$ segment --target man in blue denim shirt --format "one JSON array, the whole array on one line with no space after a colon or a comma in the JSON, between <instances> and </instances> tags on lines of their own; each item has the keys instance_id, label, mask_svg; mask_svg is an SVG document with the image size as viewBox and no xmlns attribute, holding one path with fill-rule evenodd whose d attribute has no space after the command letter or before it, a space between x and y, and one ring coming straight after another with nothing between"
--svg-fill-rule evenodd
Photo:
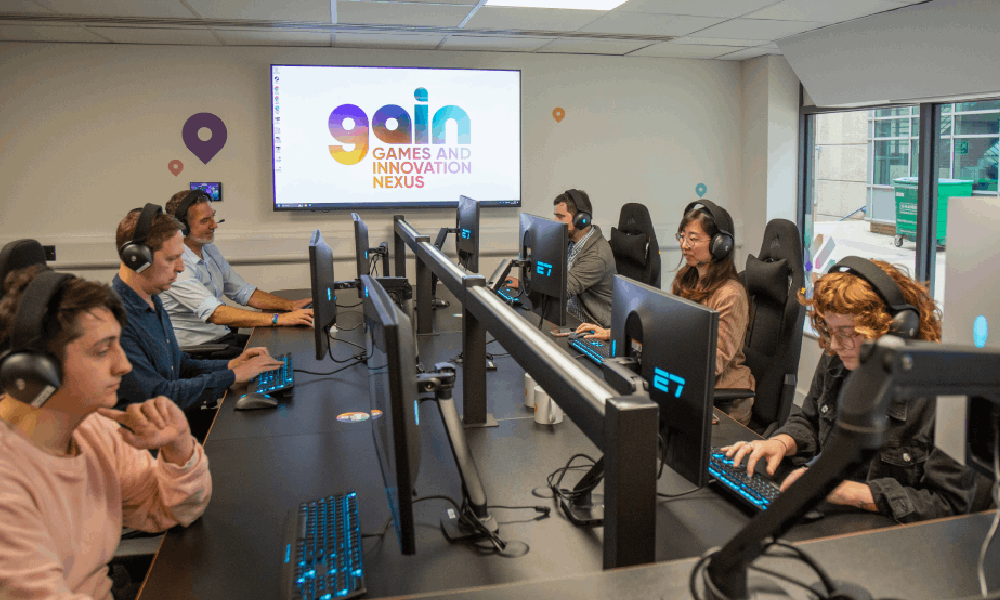
<instances>
[{"instance_id":1,"label":"man in blue denim shirt","mask_svg":"<svg viewBox=\"0 0 1000 600\"><path fill-rule=\"evenodd\" d=\"M214 231L218 226L209 196L200 190L185 190L173 195L165 208L166 213L178 219L185 228L183 259L186 271L179 276L175 284L163 294L164 306L173 321L176 335L182 345L225 344L231 347L231 351L218 357L227 358L239 355L247 339L234 331L239 327L312 325L313 310L305 307L311 299L289 300L267 293L246 282L231 266L214 244ZM239 304L260 311L225 305L224 296Z\"/></svg>"},{"instance_id":2,"label":"man in blue denim shirt","mask_svg":"<svg viewBox=\"0 0 1000 600\"><path fill-rule=\"evenodd\" d=\"M121 344L133 368L122 378L117 409L158 396L164 396L172 400L190 416L204 402L216 399L233 383L246 382L259 373L276 368L283 363L270 357L264 348L249 349L233 360L195 360L180 350L169 318L158 295L169 288L184 267L181 257L184 247L180 224L172 217L160 213L153 219L145 244L152 253L152 263L139 272L132 270L123 261L111 287L121 296L128 318L121 335ZM116 246L119 251L133 238L141 209L134 209L120 222L116 237Z\"/></svg>"},{"instance_id":3,"label":"man in blue denim shirt","mask_svg":"<svg viewBox=\"0 0 1000 600\"><path fill-rule=\"evenodd\" d=\"M819 337L820 346L827 351L818 363L810 390L801 407L794 406L786 423L767 440L735 443L727 452L738 466L745 455L750 473L759 460L766 460L768 473L772 474L785 455L799 468L790 474L782 484L783 491L804 472L809 461L824 450L836 422L839 395L846 379L859 366L861 347L867 339L877 339L889 331L892 320L881 291L853 272L830 272L817 281L812 299L804 300ZM908 522L968 513L975 493L975 473L934 446L936 397L913 399L894 399L890 405L883 445L868 464L858 466L825 498L829 503L851 506L882 514L899 522ZM874 259L870 264L886 273L898 287L907 304L919 310L918 339L939 341L941 334L940 313L926 289L895 267Z\"/></svg>"}]
</instances>

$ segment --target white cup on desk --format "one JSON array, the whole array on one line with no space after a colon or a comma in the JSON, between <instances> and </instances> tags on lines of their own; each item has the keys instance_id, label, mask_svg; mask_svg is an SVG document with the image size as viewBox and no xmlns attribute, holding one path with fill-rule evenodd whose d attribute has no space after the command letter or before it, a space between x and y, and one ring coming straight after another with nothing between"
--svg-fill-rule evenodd
<instances>
[{"instance_id":1,"label":"white cup on desk","mask_svg":"<svg viewBox=\"0 0 1000 600\"><path fill-rule=\"evenodd\" d=\"M554 425L563 422L563 411L555 402L540 386L536 386L534 390L535 409L534 416L534 421L539 424L548 425Z\"/></svg>"},{"instance_id":2,"label":"white cup on desk","mask_svg":"<svg viewBox=\"0 0 1000 600\"><path fill-rule=\"evenodd\" d=\"M536 383L532 376L525 372L524 377L524 404L529 410L534 410L534 392L536 385Z\"/></svg>"}]
</instances>

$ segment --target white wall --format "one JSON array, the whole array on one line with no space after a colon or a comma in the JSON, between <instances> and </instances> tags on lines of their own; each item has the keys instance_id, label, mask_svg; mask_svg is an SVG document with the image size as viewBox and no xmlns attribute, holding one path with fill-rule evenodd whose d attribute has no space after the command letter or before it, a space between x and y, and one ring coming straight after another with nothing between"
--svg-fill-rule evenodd
<instances>
[{"instance_id":1,"label":"white wall","mask_svg":"<svg viewBox=\"0 0 1000 600\"><path fill-rule=\"evenodd\" d=\"M620 205L633 201L647 203L658 230L667 270L678 262L672 235L684 205L694 199L697 183L708 185L708 196L731 208L741 238L742 204L740 66L735 62L496 53L245 47L234 48L0 43L0 103L2 107L0 179L7 185L0 219L0 244L27 236L57 247L57 266L76 271L87 265L104 269L83 272L91 278L109 280L116 266L112 232L127 210L149 201L162 203L191 181L223 181L225 201L217 209L226 222L217 233L218 244L229 257L304 261L307 232L320 227L328 243L345 258L354 254L349 212L291 214L271 212L269 67L270 63L388 65L522 70L522 211L550 215L552 197L571 186L586 190L594 200L596 222L606 230L616 224ZM228 145L204 166L183 144L180 130L190 114L213 112L228 125ZM484 250L497 252L514 250L517 208L485 209L483 214ZM247 276L266 289L305 286L306 265L293 265L246 267ZM449 209L415 209L403 213L419 230L431 233L454 217ZM387 238L394 210L360 211L371 229L374 244ZM177 158L186 166L177 178L166 167ZM337 273L353 277L352 263L341 263ZM558 106L567 112L560 124L551 113Z\"/></svg>"}]
</instances>

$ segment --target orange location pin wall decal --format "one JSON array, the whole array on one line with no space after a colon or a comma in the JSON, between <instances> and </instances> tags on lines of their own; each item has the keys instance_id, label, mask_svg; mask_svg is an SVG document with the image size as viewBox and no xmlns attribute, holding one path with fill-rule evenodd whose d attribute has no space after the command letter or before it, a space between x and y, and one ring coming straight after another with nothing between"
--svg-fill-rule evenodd
<instances>
[{"instance_id":1,"label":"orange location pin wall decal","mask_svg":"<svg viewBox=\"0 0 1000 600\"><path fill-rule=\"evenodd\" d=\"M557 122L561 122L561 121L565 116L565 111L561 108L556 107L552 112L553 116Z\"/></svg>"},{"instance_id":2,"label":"orange location pin wall decal","mask_svg":"<svg viewBox=\"0 0 1000 600\"><path fill-rule=\"evenodd\" d=\"M185 168L182 162L178 160L172 160L168 165L168 170L175 176L179 175L179 173Z\"/></svg>"}]
</instances>

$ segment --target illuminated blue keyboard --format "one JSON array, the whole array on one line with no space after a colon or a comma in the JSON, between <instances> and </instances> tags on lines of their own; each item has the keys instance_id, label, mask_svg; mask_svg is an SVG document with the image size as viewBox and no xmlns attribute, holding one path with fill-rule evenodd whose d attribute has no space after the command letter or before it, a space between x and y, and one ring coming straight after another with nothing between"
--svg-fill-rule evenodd
<instances>
[{"instance_id":1,"label":"illuminated blue keyboard","mask_svg":"<svg viewBox=\"0 0 1000 600\"><path fill-rule=\"evenodd\" d=\"M294 386L294 381L292 359L291 354L284 354L273 358L275 358L283 361L283 366L273 370L261 373L252 378L248 386L248 392L257 392L265 394L271 394L287 390Z\"/></svg>"},{"instance_id":2,"label":"illuminated blue keyboard","mask_svg":"<svg viewBox=\"0 0 1000 600\"><path fill-rule=\"evenodd\" d=\"M602 364L605 359L610 358L610 343L595 339L586 339L581 337L569 340L569 346L583 353L589 359L598 364Z\"/></svg>"},{"instance_id":3,"label":"illuminated blue keyboard","mask_svg":"<svg viewBox=\"0 0 1000 600\"><path fill-rule=\"evenodd\" d=\"M328 600L353 598L366 593L363 575L361 537L356 491L351 491L345 494L328 496L313 502L303 503L289 514L282 554L282 599L287 600Z\"/></svg>"},{"instance_id":4,"label":"illuminated blue keyboard","mask_svg":"<svg viewBox=\"0 0 1000 600\"><path fill-rule=\"evenodd\" d=\"M713 448L710 453L709 474L728 491L749 507L759 511L767 509L772 501L779 495L779 487L759 473L754 473L753 477L748 477L745 463L738 467L734 467L732 459L725 456L721 448Z\"/></svg>"}]
</instances>

